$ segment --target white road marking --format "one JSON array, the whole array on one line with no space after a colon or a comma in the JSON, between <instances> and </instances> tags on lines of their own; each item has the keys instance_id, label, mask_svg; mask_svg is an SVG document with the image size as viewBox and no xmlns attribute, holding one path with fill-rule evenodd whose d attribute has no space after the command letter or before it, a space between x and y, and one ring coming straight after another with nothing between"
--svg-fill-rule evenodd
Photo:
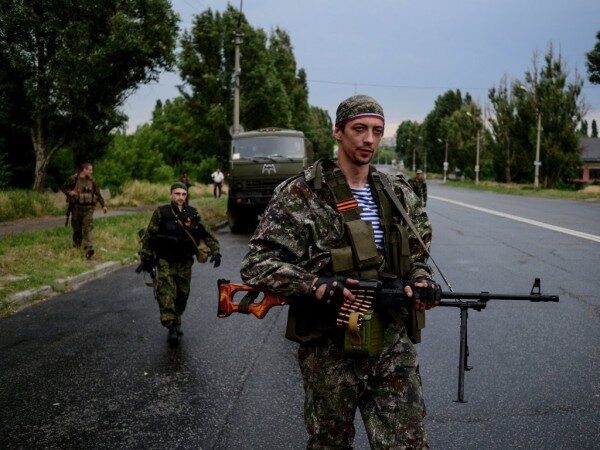
<instances>
[{"instance_id":1,"label":"white road marking","mask_svg":"<svg viewBox=\"0 0 600 450\"><path fill-rule=\"evenodd\" d=\"M534 220L497 211L472 205L458 201L436 196L430 195L429 197L438 200L453 204L467 208L490 214L508 219L525 223L550 230L585 239L600 243L600 236L569 229Z\"/></svg>"}]
</instances>

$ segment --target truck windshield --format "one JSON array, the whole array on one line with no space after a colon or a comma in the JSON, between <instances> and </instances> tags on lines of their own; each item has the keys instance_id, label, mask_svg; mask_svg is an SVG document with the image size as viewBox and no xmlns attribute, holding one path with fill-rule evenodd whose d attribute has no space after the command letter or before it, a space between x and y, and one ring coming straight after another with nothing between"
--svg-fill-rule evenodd
<instances>
[{"instance_id":1,"label":"truck windshield","mask_svg":"<svg viewBox=\"0 0 600 450\"><path fill-rule=\"evenodd\" d=\"M286 136L259 136L257 137L241 138L233 141L232 155L234 159L239 159L261 157L305 158L304 139L300 137Z\"/></svg>"}]
</instances>

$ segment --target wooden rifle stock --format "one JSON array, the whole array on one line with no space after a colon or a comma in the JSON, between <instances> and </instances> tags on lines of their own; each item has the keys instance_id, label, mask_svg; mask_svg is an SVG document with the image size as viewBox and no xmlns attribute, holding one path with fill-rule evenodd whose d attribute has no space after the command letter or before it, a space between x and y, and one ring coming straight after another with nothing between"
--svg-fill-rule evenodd
<instances>
[{"instance_id":1,"label":"wooden rifle stock","mask_svg":"<svg viewBox=\"0 0 600 450\"><path fill-rule=\"evenodd\" d=\"M218 317L224 318L236 312L240 313L251 314L260 319L264 318L269 310L272 306L288 305L288 298L241 283L230 283L230 280L220 279L218 281L219 296L218 311ZM236 304L233 298L237 292L246 292L243 298ZM260 293L264 296L260 302L255 302Z\"/></svg>"}]
</instances>

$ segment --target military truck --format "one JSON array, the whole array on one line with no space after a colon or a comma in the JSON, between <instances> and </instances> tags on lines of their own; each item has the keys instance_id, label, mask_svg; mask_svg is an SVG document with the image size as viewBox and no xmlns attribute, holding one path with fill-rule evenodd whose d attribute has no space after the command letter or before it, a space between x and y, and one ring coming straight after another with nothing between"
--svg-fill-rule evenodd
<instances>
[{"instance_id":1,"label":"military truck","mask_svg":"<svg viewBox=\"0 0 600 450\"><path fill-rule=\"evenodd\" d=\"M235 134L232 138L231 148L228 202L227 211L229 227L234 234L246 231L256 225L258 216L264 211L271 197L276 186L289 177L296 175L304 169L312 162L313 154L312 144L307 140L302 132L288 129L272 128L265 128L257 130Z\"/></svg>"}]
</instances>

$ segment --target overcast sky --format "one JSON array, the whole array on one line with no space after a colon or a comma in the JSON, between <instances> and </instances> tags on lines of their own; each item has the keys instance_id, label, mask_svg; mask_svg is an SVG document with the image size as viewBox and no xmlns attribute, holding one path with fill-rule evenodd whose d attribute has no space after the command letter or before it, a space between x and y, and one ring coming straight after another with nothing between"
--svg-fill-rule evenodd
<instances>
[{"instance_id":1,"label":"overcast sky","mask_svg":"<svg viewBox=\"0 0 600 450\"><path fill-rule=\"evenodd\" d=\"M259 0L243 0L243 12L251 25L269 31L278 25L290 34L298 67L304 68L307 74L309 90L309 103L327 110L333 120L338 102L356 93L371 95L382 103L386 117L386 136L392 136L402 120L422 120L433 107L436 97L449 89L460 89L471 94L475 101L485 107L489 88L498 84L504 74L510 79L523 79L525 71L531 67L532 54L536 49L542 58L550 42L563 56L572 77L576 71L585 78L583 94L589 108L588 119L595 118L600 126L600 86L591 85L587 80L585 53L593 49L600 26L600 0ZM140 87L127 101L123 110L129 117L129 131L149 120L156 101L178 96L176 86L182 82L176 73L164 73L159 82ZM209 8L223 12L229 2L238 9L241 1L209 0L172 0L173 7L181 18L180 29L190 29L194 16ZM249 62L244 60L242 55L242 71Z\"/></svg>"}]
</instances>

